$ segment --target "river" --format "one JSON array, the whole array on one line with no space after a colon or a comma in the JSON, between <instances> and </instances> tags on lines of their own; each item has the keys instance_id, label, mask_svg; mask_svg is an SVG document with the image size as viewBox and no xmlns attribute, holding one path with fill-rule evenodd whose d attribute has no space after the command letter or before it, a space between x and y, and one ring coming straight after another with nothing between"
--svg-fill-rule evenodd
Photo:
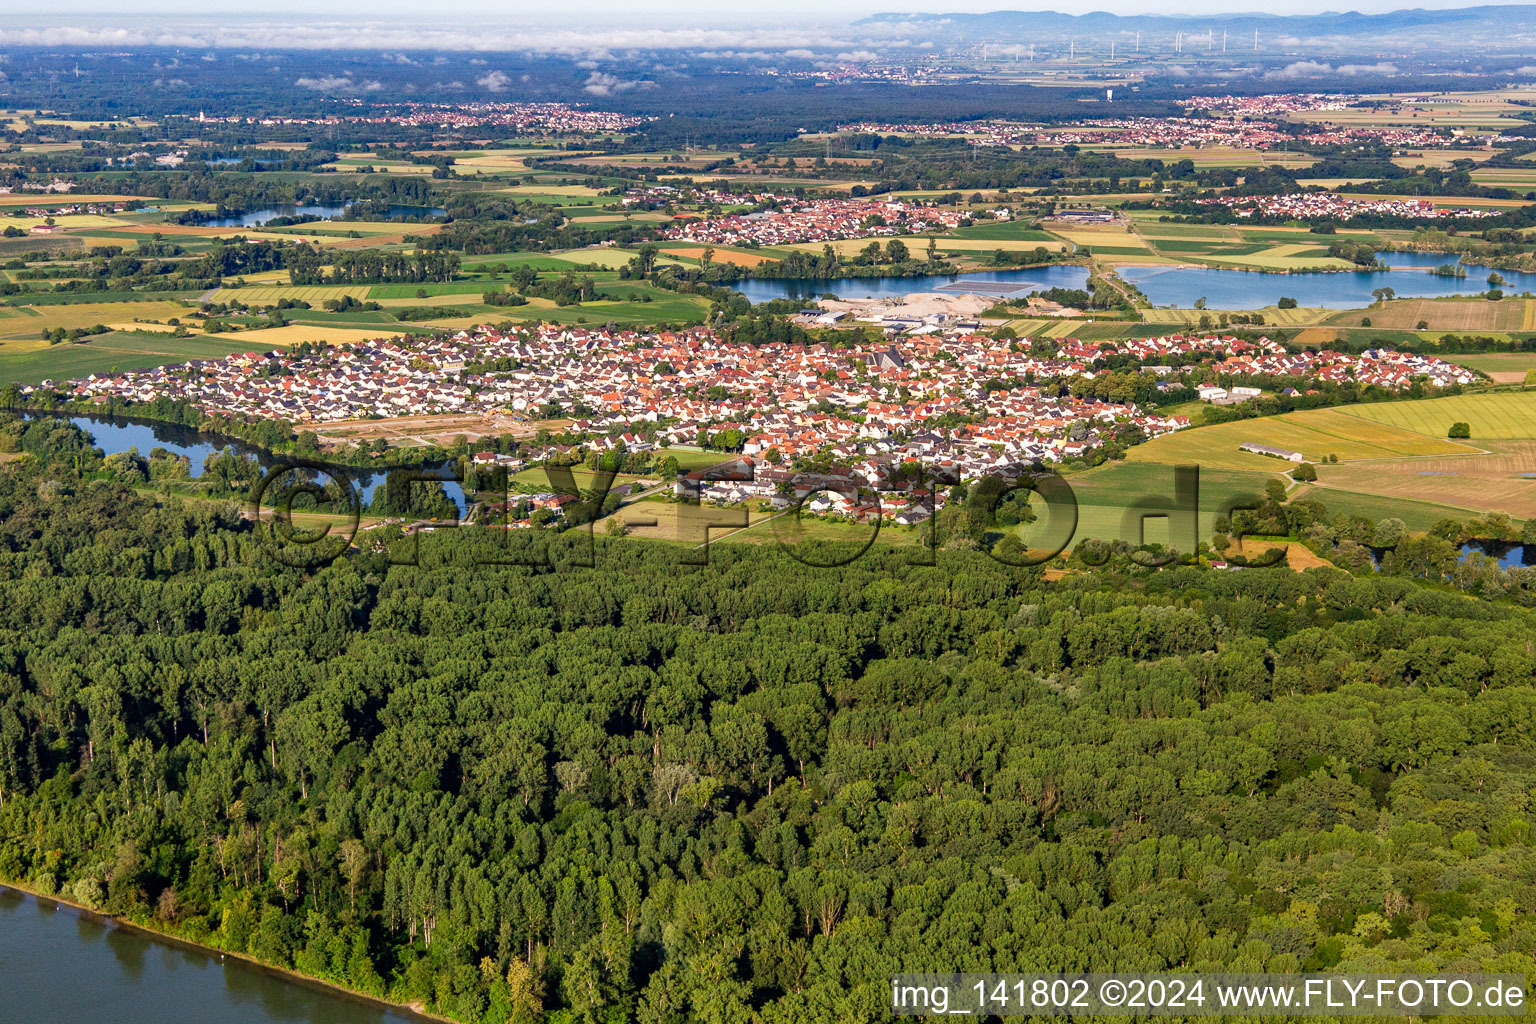
<instances>
[{"instance_id":1,"label":"river","mask_svg":"<svg viewBox=\"0 0 1536 1024\"><path fill-rule=\"evenodd\" d=\"M4 987L0 1019L31 1024L277 1024L284 1021L311 1024L410 1024L424 1019L297 982L239 960L164 941L117 926L76 909L0 887L0 974Z\"/></svg>"},{"instance_id":2,"label":"river","mask_svg":"<svg viewBox=\"0 0 1536 1024\"><path fill-rule=\"evenodd\" d=\"M69 415L62 417L90 434L99 448L109 455L136 449L140 455L148 456L153 448L164 448L175 455L188 457L193 478L202 476L205 460L217 451L231 450L256 458L264 465L272 465L272 455L234 439L216 437L182 426L139 421L116 417L85 415ZM336 466L335 472L346 476L356 489L364 507L371 501L377 489L384 484L388 471ZM463 514L467 508L462 486L452 479L445 479L442 487Z\"/></svg>"},{"instance_id":3,"label":"river","mask_svg":"<svg viewBox=\"0 0 1536 1024\"><path fill-rule=\"evenodd\" d=\"M920 292L952 292L957 294L969 292L1000 297L1021 296L1033 291L1052 287L1085 288L1088 276L1087 267L1067 264L1057 264L1020 269L949 275L933 275L914 277L862 277L812 280L775 278L747 279L736 282L731 286L755 303L784 298L813 299L829 293L842 298L888 298Z\"/></svg>"},{"instance_id":4,"label":"river","mask_svg":"<svg viewBox=\"0 0 1536 1024\"><path fill-rule=\"evenodd\" d=\"M318 205L276 206L200 222L201 226L216 227L256 227L278 217L313 216L327 221L343 216L348 204L316 204ZM445 208L394 204L389 207L389 215L384 219L399 220L411 217L431 217L442 216L446 213Z\"/></svg>"}]
</instances>

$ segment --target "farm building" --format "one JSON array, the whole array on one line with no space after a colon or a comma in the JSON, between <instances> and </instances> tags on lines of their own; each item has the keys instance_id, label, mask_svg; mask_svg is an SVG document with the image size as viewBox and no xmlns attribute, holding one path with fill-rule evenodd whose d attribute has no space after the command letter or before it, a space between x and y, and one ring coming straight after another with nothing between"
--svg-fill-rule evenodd
<instances>
[{"instance_id":1,"label":"farm building","mask_svg":"<svg viewBox=\"0 0 1536 1024\"><path fill-rule=\"evenodd\" d=\"M1302 453L1251 442L1245 442L1239 445L1239 450L1269 457L1277 458L1298 463L1305 461Z\"/></svg>"}]
</instances>

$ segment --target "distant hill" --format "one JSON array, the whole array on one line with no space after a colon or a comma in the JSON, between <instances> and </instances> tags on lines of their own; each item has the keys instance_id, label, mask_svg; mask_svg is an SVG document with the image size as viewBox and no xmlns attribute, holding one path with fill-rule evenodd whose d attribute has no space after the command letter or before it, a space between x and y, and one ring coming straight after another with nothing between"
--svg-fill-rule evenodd
<instances>
[{"instance_id":1,"label":"distant hill","mask_svg":"<svg viewBox=\"0 0 1536 1024\"><path fill-rule=\"evenodd\" d=\"M920 25L938 35L961 41L980 41L1003 34L1014 36L1084 36L1120 33L1168 34L1215 29L1240 38L1259 31L1261 37L1280 35L1299 39L1338 38L1364 42L1403 37L1426 46L1443 46L1449 30L1460 41L1486 36L1507 39L1527 34L1536 35L1536 5L1516 5L1488 5L1442 10L1409 9L1377 14L1346 12L1300 15L1277 15L1253 12L1205 15L1118 15L1101 11L1077 15L1051 11L1000 11L978 14L924 14L880 13L860 20L857 25L889 24Z\"/></svg>"}]
</instances>

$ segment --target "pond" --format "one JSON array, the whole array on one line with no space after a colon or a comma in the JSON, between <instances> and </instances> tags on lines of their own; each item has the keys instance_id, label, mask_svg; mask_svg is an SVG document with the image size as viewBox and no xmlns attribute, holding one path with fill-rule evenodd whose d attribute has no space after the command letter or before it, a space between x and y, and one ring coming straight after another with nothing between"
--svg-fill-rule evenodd
<instances>
[{"instance_id":1,"label":"pond","mask_svg":"<svg viewBox=\"0 0 1536 1024\"><path fill-rule=\"evenodd\" d=\"M1461 545L1460 550L1462 558L1474 552L1480 553L1490 558L1496 559L1501 569L1508 569L1536 565L1536 545L1527 546L1517 542L1512 542L1489 540L1473 540Z\"/></svg>"},{"instance_id":2,"label":"pond","mask_svg":"<svg viewBox=\"0 0 1536 1024\"><path fill-rule=\"evenodd\" d=\"M348 204L316 204L312 205L291 205L275 206L201 222L202 226L217 227L255 227L279 217L312 216L328 221L343 216ZM432 217L445 215L446 209L438 207L392 204L385 219L398 220L413 217Z\"/></svg>"},{"instance_id":3,"label":"pond","mask_svg":"<svg viewBox=\"0 0 1536 1024\"><path fill-rule=\"evenodd\" d=\"M817 280L772 278L740 280L731 285L754 303L785 298L813 300L829 292L843 299L860 298L892 298L922 292L974 293L1000 297L1012 297L1047 288L1085 288L1088 276L1087 268L1079 265L1057 264L1019 269L948 275L822 279Z\"/></svg>"},{"instance_id":4,"label":"pond","mask_svg":"<svg viewBox=\"0 0 1536 1024\"><path fill-rule=\"evenodd\" d=\"M1439 265L1458 262L1454 253L1380 253L1380 257L1393 269L1382 271L1294 273L1282 274L1187 266L1118 266L1118 276L1139 288L1153 305L1192 308L1197 300L1204 297L1206 307L1214 310L1251 310L1277 304L1281 297L1295 298L1300 306L1340 309L1364 308L1374 302L1373 290L1390 286L1398 298L1426 298L1486 292L1490 268L1465 264L1466 278L1443 277L1429 272ZM1536 290L1536 274L1500 270L1499 274L1507 283L1501 286L1507 294Z\"/></svg>"},{"instance_id":5,"label":"pond","mask_svg":"<svg viewBox=\"0 0 1536 1024\"><path fill-rule=\"evenodd\" d=\"M33 1024L78 1024L85 1021L119 1024L186 1024L197 1020L222 1024L273 1024L278 1021L311 1024L409 1024L423 1019L292 980L236 959L163 941L61 904L0 887L0 977L4 977L4 1019Z\"/></svg>"},{"instance_id":6,"label":"pond","mask_svg":"<svg viewBox=\"0 0 1536 1024\"><path fill-rule=\"evenodd\" d=\"M96 445L109 455L136 449L141 456L148 456L152 449L163 448L175 455L188 457L191 475L195 478L202 476L206 459L215 453L228 450L255 457L264 465L271 465L274 458L267 453L234 439L216 437L186 427L106 416L72 415L64 418L92 436ZM335 472L346 476L357 490L361 502L365 507L385 482L387 471L376 471L353 467L336 467ZM462 486L451 479L444 479L443 488L462 514L468 510ZM428 471L443 472L442 467L430 467Z\"/></svg>"}]
</instances>

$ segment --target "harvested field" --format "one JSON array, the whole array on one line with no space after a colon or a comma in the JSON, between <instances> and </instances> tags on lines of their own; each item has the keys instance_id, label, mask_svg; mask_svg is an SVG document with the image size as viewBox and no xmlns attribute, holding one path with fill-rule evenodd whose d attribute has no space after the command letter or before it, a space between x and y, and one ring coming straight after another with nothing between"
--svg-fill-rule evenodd
<instances>
[{"instance_id":1,"label":"harvested field","mask_svg":"<svg viewBox=\"0 0 1536 1024\"><path fill-rule=\"evenodd\" d=\"M1272 541L1249 538L1231 545L1224 554L1231 555L1240 555L1251 560L1260 560L1269 549L1279 548L1285 551L1285 564L1294 571L1300 572L1310 568L1333 567L1333 563L1321 557L1300 542L1278 540Z\"/></svg>"},{"instance_id":2,"label":"harvested field","mask_svg":"<svg viewBox=\"0 0 1536 1024\"><path fill-rule=\"evenodd\" d=\"M1497 450L1485 454L1448 458L1394 460L1347 466L1318 465L1318 485L1325 489L1336 489L1390 498L1432 502L1461 509L1480 511L1504 511L1517 518L1536 518L1536 441L1497 442Z\"/></svg>"},{"instance_id":3,"label":"harvested field","mask_svg":"<svg viewBox=\"0 0 1536 1024\"><path fill-rule=\"evenodd\" d=\"M772 257L715 247L711 256L714 262L748 267L755 266L765 262L777 262ZM663 253L674 256L700 259L707 248L703 246L669 246L661 249Z\"/></svg>"}]
</instances>

